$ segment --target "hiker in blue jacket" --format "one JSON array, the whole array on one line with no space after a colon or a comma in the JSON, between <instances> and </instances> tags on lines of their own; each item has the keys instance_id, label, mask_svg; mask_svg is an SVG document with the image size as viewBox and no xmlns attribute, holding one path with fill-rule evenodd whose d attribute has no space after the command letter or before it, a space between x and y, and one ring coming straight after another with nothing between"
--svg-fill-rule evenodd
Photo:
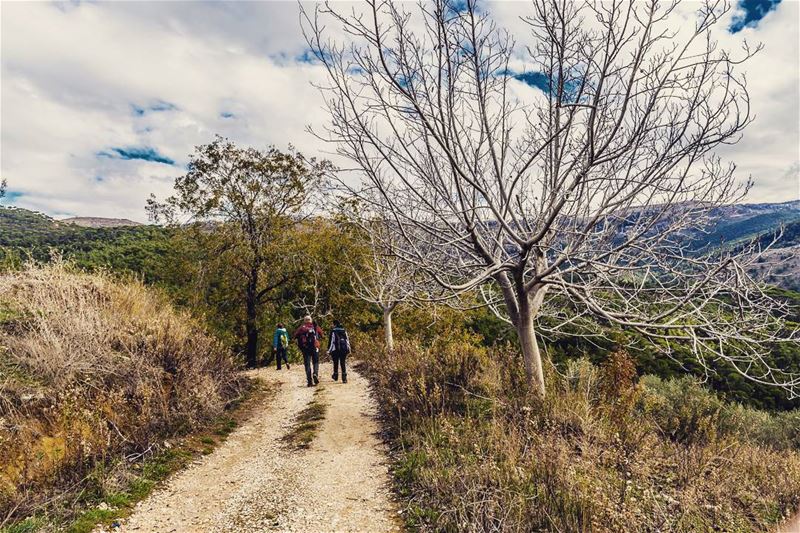
<instances>
[{"instance_id":1,"label":"hiker in blue jacket","mask_svg":"<svg viewBox=\"0 0 800 533\"><path fill-rule=\"evenodd\" d=\"M287 350L289 342L289 338L288 333L283 324L278 323L273 338L273 350L275 354L277 363L277 370L281 370L282 360L286 363L287 370L289 370L290 366L288 361Z\"/></svg>"},{"instance_id":2,"label":"hiker in blue jacket","mask_svg":"<svg viewBox=\"0 0 800 533\"><path fill-rule=\"evenodd\" d=\"M332 380L338 381L339 367L341 365L342 383L347 383L346 360L347 355L351 352L351 346L347 332L339 321L334 321L334 327L329 334L328 352L332 359L333 365L333 371Z\"/></svg>"}]
</instances>

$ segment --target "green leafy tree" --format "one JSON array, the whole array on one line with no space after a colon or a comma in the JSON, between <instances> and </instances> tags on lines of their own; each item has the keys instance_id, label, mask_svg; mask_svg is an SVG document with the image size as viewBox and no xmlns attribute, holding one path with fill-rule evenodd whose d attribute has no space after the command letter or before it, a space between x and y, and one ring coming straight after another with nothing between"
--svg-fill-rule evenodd
<instances>
[{"instance_id":1,"label":"green leafy tree","mask_svg":"<svg viewBox=\"0 0 800 533\"><path fill-rule=\"evenodd\" d=\"M361 324L374 319L367 305L358 298L351 283L353 277L351 264L363 264L364 246L360 236L329 219L321 217L316 217L297 225L291 235L291 246L295 248L298 262L299 275L293 284L291 298L286 300L294 315L310 314L329 327L331 318L336 318L347 324Z\"/></svg>"},{"instance_id":2,"label":"green leafy tree","mask_svg":"<svg viewBox=\"0 0 800 533\"><path fill-rule=\"evenodd\" d=\"M275 253L284 233L305 213L311 189L332 166L329 162L306 158L291 147L286 153L273 147L263 150L241 147L226 139L218 137L213 142L198 147L190 162L188 172L175 180L176 194L160 203L151 195L147 208L152 220L174 224L194 222L197 229L213 237L216 247L211 252L211 260L223 258L238 281L240 298L239 302L244 309L245 356L248 366L256 366L259 349L259 316L262 306L272 293L291 280L291 272L276 273L268 267L276 266Z\"/></svg>"}]
</instances>

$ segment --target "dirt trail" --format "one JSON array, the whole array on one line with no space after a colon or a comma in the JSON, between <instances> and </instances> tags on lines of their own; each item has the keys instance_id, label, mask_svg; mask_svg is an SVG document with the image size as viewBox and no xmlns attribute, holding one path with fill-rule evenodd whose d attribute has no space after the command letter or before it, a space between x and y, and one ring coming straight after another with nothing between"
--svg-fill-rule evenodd
<instances>
[{"instance_id":1,"label":"dirt trail","mask_svg":"<svg viewBox=\"0 0 800 533\"><path fill-rule=\"evenodd\" d=\"M351 369L348 384L330 381L330 364L322 364L321 369L321 395L328 407L326 417L309 449L298 451L288 450L281 438L290 429L293 419L311 400L315 389L305 386L305 376L301 364L279 373L274 368L258 370L254 373L267 381L280 383L280 387L273 399L233 433L214 453L201 459L174 477L162 488L138 505L119 531L128 532L243 532L266 531L317 532L378 532L398 530L397 512L390 499L389 478L384 447L376 436L375 406L368 393L366 380Z\"/></svg>"},{"instance_id":2,"label":"dirt trail","mask_svg":"<svg viewBox=\"0 0 800 533\"><path fill-rule=\"evenodd\" d=\"M783 524L779 530L779 533L800 533L800 512L799 510L797 515L796 515L790 520L787 523Z\"/></svg>"}]
</instances>

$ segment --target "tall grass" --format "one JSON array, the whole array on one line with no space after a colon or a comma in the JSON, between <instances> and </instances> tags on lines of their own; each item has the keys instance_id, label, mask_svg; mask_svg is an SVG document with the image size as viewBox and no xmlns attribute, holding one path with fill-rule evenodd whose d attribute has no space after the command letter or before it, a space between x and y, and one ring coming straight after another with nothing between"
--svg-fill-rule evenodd
<instances>
[{"instance_id":1,"label":"tall grass","mask_svg":"<svg viewBox=\"0 0 800 533\"><path fill-rule=\"evenodd\" d=\"M388 436L394 451L394 471L398 492L406 503L406 525L418 531L615 531L766 531L798 508L800 501L800 453L796 436L797 414L778 416L725 404L690 378L665 382L651 377L638 382L632 361L623 353L615 354L600 368L585 360L573 361L559 372L550 367L547 377L549 396L541 400L530 392L521 373L518 354L509 349L486 350L464 340L435 341L429 348L402 341L390 355L363 338L358 349L380 400Z\"/></svg>"},{"instance_id":2,"label":"tall grass","mask_svg":"<svg viewBox=\"0 0 800 533\"><path fill-rule=\"evenodd\" d=\"M187 314L176 311L166 299L135 281L121 283L104 274L85 274L71 271L68 266L58 263L48 266L31 265L20 271L0 274L0 523L9 516L24 516L46 503L63 500L104 481L97 473L125 456L132 458L156 447L166 438L190 430L222 412L228 402L238 396L243 386L229 353Z\"/></svg>"}]
</instances>

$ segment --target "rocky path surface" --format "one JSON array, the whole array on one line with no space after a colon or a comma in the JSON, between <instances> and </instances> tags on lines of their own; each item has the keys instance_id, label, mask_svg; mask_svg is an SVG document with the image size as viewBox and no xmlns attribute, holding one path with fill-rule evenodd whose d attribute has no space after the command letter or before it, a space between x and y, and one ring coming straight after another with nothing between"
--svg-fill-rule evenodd
<instances>
[{"instance_id":1,"label":"rocky path surface","mask_svg":"<svg viewBox=\"0 0 800 533\"><path fill-rule=\"evenodd\" d=\"M391 502L385 450L377 437L376 408L368 392L366 380L351 369L348 384L332 382L330 364L322 364L319 396L328 404L327 413L318 433L307 450L288 449L281 439L290 430L294 418L312 399L315 389L306 387L302 365L278 372L273 368L254 371L255 375L280 385L276 395L243 424L213 453L201 459L174 477L162 488L140 503L118 532L247 532L270 531L311 532L381 532L398 530L397 511Z\"/></svg>"},{"instance_id":2,"label":"rocky path surface","mask_svg":"<svg viewBox=\"0 0 800 533\"><path fill-rule=\"evenodd\" d=\"M800 533L800 511L798 511L797 515L796 515L786 523L779 529L779 533Z\"/></svg>"}]
</instances>

